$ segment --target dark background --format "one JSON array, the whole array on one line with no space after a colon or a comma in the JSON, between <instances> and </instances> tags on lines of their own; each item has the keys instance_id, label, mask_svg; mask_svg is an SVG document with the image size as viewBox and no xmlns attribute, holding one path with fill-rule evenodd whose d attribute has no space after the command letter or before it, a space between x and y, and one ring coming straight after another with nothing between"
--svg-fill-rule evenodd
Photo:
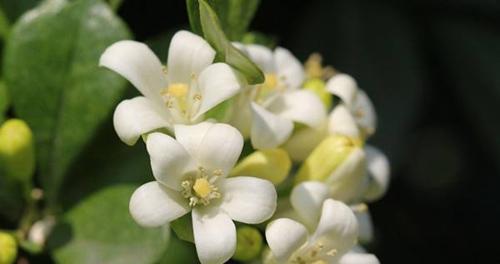
<instances>
[{"instance_id":1,"label":"dark background","mask_svg":"<svg viewBox=\"0 0 500 264\"><path fill-rule=\"evenodd\" d=\"M393 178L389 192L383 199L371 205L377 240L370 249L385 263L500 263L500 257L497 250L500 240L500 207L498 198L500 153L500 39L500 2L491 0L463 1L360 1L353 0L295 1L279 1L263 0L251 28L275 36L281 46L287 47L303 61L311 52L321 52L326 63L341 71L353 75L373 100L379 116L379 129L370 142L381 148L390 158ZM184 1L152 1L126 0L119 12L139 40L148 41L176 28L187 27L187 18ZM167 45L161 50L166 54Z\"/></svg>"}]
</instances>

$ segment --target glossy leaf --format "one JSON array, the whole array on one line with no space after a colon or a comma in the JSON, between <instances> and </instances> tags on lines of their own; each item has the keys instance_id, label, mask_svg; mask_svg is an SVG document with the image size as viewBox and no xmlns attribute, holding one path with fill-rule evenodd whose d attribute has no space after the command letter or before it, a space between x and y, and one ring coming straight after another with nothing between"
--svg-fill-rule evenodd
<instances>
[{"instance_id":1,"label":"glossy leaf","mask_svg":"<svg viewBox=\"0 0 500 264\"><path fill-rule=\"evenodd\" d=\"M49 203L54 204L62 181L69 167L84 145L89 142L97 128L111 112L121 96L126 86L125 80L109 71L98 67L98 60L104 49L115 41L129 37L128 30L122 21L114 15L107 5L98 0L80 0L69 3L62 0L50 0L22 16L13 28L6 48L4 66L6 83L12 98L13 107L17 116L28 122L35 135L40 181Z\"/></svg>"},{"instance_id":2,"label":"glossy leaf","mask_svg":"<svg viewBox=\"0 0 500 264\"><path fill-rule=\"evenodd\" d=\"M240 51L233 46L226 36L220 25L217 15L207 2L203 0L199 0L199 5L200 21L204 37L212 46L217 51L216 60L225 62L241 72L249 84L256 84L264 82L264 75L260 69L246 56Z\"/></svg>"},{"instance_id":3,"label":"glossy leaf","mask_svg":"<svg viewBox=\"0 0 500 264\"><path fill-rule=\"evenodd\" d=\"M169 226L145 229L136 224L129 214L128 203L130 198L137 185L118 185L106 188L90 196L78 204L64 215L63 219L55 229L49 242L49 247L56 262L77 264L92 263L153 263L161 257L168 243L169 231Z\"/></svg>"}]
</instances>

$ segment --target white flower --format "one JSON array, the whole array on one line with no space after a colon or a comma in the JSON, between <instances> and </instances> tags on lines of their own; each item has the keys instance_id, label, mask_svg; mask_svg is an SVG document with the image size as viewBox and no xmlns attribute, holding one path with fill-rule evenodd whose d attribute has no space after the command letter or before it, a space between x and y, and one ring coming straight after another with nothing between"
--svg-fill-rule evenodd
<instances>
[{"instance_id":1,"label":"white flower","mask_svg":"<svg viewBox=\"0 0 500 264\"><path fill-rule=\"evenodd\" d=\"M164 225L192 211L192 217L194 240L200 261L204 264L222 263L228 260L234 253L236 245L236 232L233 220L250 224L260 223L270 218L275 211L277 195L274 187L271 182L253 177L247 177L243 176L226 178L228 172L232 169L240 154L243 146L243 138L238 130L228 125L204 122L196 125L174 125L176 140L167 135L155 132L148 135L146 142L147 149L151 157L151 164L154 176L156 180L145 184L138 188L131 197L130 210L132 216L141 226L152 227Z\"/></svg>"},{"instance_id":2,"label":"white flower","mask_svg":"<svg viewBox=\"0 0 500 264\"><path fill-rule=\"evenodd\" d=\"M354 118L355 122L361 131L363 137L367 137L373 134L376 129L376 114L372 103L364 91L358 88L356 81L350 76L346 74L336 74L327 82L326 87L328 91L337 96L342 100L342 105L351 113ZM351 130L349 133L356 133ZM342 132L347 132L343 130L339 130ZM346 117L342 115L342 119ZM339 121L338 123L343 123Z\"/></svg>"},{"instance_id":3,"label":"white flower","mask_svg":"<svg viewBox=\"0 0 500 264\"><path fill-rule=\"evenodd\" d=\"M351 264L363 264L380 263L374 255L364 252L360 247L355 245L359 235L359 223L352 209L343 203L330 198L329 188L325 184L318 182L304 182L293 189L290 197L290 201L296 216L295 220L284 218L278 219L270 223L266 230L266 237L276 263L287 263L324 264L328 263ZM313 233L308 237L307 233Z\"/></svg>"},{"instance_id":4,"label":"white flower","mask_svg":"<svg viewBox=\"0 0 500 264\"><path fill-rule=\"evenodd\" d=\"M304 70L300 62L286 49L279 47L273 51L261 45L247 45L235 44L245 53L265 72L265 82L260 85L246 87L246 89L238 99L237 103L236 112L231 122L246 136L250 136L252 144L256 149L264 149L277 147L286 141L290 135L296 122L312 127L319 126L327 114L320 99L311 91L300 89L304 79Z\"/></svg>"},{"instance_id":5,"label":"white flower","mask_svg":"<svg viewBox=\"0 0 500 264\"><path fill-rule=\"evenodd\" d=\"M167 67L163 67L160 61L148 47L141 43L127 40L117 42L107 48L100 58L100 65L108 68L118 73L130 81L144 95L122 101L117 107L114 114L114 124L116 132L122 141L130 145L134 144L141 135L160 128L172 129L174 124L191 124L199 122L203 114L213 107L234 95L240 90L240 84L236 75L229 65L222 63L213 63L215 52L205 40L198 36L186 31L179 31L173 36L169 49Z\"/></svg>"},{"instance_id":6,"label":"white flower","mask_svg":"<svg viewBox=\"0 0 500 264\"><path fill-rule=\"evenodd\" d=\"M305 226L296 221L286 218L281 218L273 221L266 227L266 238L275 261L280 264L282 263L291 264L299 263L308 264L329 264L338 263L341 258L355 245L358 234L358 225L355 217L350 208L341 202L336 201L332 199L327 199L322 203L321 216L314 232L310 236Z\"/></svg>"}]
</instances>

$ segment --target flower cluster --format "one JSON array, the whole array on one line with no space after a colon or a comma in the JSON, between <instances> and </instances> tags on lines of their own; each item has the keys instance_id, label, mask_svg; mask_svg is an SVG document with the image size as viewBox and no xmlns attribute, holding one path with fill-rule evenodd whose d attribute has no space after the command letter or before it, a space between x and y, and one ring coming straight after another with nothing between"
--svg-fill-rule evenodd
<instances>
[{"instance_id":1,"label":"flower cluster","mask_svg":"<svg viewBox=\"0 0 500 264\"><path fill-rule=\"evenodd\" d=\"M268 246L261 255L264 263L316 264L329 263L379 263L375 256L364 252L361 244L370 240L372 236L370 217L365 203L379 198L385 193L388 184L389 166L387 159L379 150L363 143L376 131L376 117L372 103L352 77L322 66L318 56L312 56L304 65L282 46L272 50L261 45L232 43L264 72L265 82L249 86L237 70L223 62L215 62L216 52L203 38L187 31L179 31L172 38L165 66L146 45L133 41L120 41L110 46L101 56L100 65L115 71L130 81L142 95L121 102L114 112L114 127L121 140L131 146L143 137L150 158L154 181L143 184L133 194L130 201L130 213L136 222L145 227L165 226L189 213L194 244L201 264L224 263L232 257L237 250L240 232L233 221L250 225L271 221L257 236L264 232ZM290 197L278 197L276 188L291 189Z\"/></svg>"}]
</instances>

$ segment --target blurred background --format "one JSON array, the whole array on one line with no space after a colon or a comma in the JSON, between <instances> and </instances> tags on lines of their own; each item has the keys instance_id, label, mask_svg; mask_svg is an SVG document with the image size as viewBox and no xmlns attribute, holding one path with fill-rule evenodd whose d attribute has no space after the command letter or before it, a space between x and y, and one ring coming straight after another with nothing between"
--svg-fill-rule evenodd
<instances>
[{"instance_id":1,"label":"blurred background","mask_svg":"<svg viewBox=\"0 0 500 264\"><path fill-rule=\"evenodd\" d=\"M379 116L379 128L371 142L382 149L389 156L393 169L391 186L387 195L371 206L376 232L376 241L370 249L385 263L500 263L500 257L496 250L500 240L500 172L500 2L492 0L456 1L381 1L339 0L305 1L298 0L277 1L263 0L250 29L274 35L279 45L287 47L303 61L311 52L321 52L325 63L352 75L373 100ZM119 12L137 38L143 41L161 37L165 29L186 27L187 21L184 1L154 1L126 0ZM167 49L166 45L160 51L165 59Z\"/></svg>"},{"instance_id":2,"label":"blurred background","mask_svg":"<svg viewBox=\"0 0 500 264\"><path fill-rule=\"evenodd\" d=\"M313 52L321 53L325 63L353 76L372 99L377 111L379 120L377 133L369 141L384 151L391 161L392 179L389 191L383 199L370 205L377 239L369 248L384 264L443 263L500 263L500 255L496 252L500 237L500 158L500 1L492 0L423 1L355 0L263 0L250 29L271 35L278 44L290 49L302 62ZM143 146L127 147L119 141L112 129L111 116L81 155L82 160L72 167L71 181L66 181L62 196L62 209L71 208L86 195L102 188L120 183L142 183L151 178ZM166 1L125 0L117 12L130 28L135 38L150 44L162 59L166 58L169 39L176 30L188 27L188 19L184 0ZM25 10L40 1L1 1L13 20ZM57 247L64 244L70 238L57 236L51 246ZM122 208L127 213L128 200L115 198ZM0 218L2 227L15 228L14 223ZM31 263L45 263L49 258L45 255L34 259ZM192 251L179 252L174 242L169 249L182 255ZM129 197L134 188L123 190L125 197ZM129 98L136 93L132 87L125 98ZM112 221L132 222L127 217ZM93 254L76 249L80 255ZM55 234L66 234L57 229ZM137 227L136 233L145 231ZM98 214L89 216L92 221ZM173 264L171 260L162 262Z\"/></svg>"}]
</instances>

